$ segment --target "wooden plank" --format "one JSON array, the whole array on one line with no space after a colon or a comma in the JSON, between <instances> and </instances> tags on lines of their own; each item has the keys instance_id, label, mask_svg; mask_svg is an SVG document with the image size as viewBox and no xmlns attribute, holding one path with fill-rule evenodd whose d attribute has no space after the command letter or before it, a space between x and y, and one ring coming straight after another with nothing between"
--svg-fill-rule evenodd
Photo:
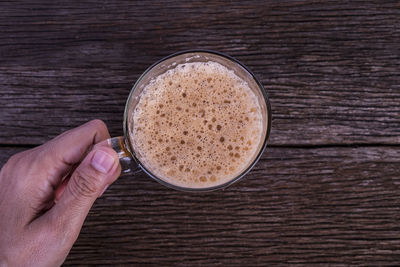
<instances>
[{"instance_id":1,"label":"wooden plank","mask_svg":"<svg viewBox=\"0 0 400 267\"><path fill-rule=\"evenodd\" d=\"M400 7L397 1L240 1L228 4L224 1L135 1L81 2L59 1L52 3L45 1L1 1L0 6L0 129L0 144L39 144L67 129L94 118L105 119L113 135L121 135L123 106L132 84L147 67L160 58L176 51L191 48L205 48L218 50L236 57L250 67L260 79L270 94L273 111L273 127L270 143L276 145L355 144L400 144Z\"/></svg>"},{"instance_id":2,"label":"wooden plank","mask_svg":"<svg viewBox=\"0 0 400 267\"><path fill-rule=\"evenodd\" d=\"M121 179L97 203L83 230L83 234L72 251L66 265L78 264L82 260L88 263L114 263L140 265L147 263L165 266L207 266L211 265L262 266L279 263L362 264L380 265L398 262L400 258L399 219L399 167L400 155L398 147L390 148L355 148L302 149L269 149L253 172L242 181L226 190L207 194L188 194L171 191L142 176Z\"/></svg>"},{"instance_id":3,"label":"wooden plank","mask_svg":"<svg viewBox=\"0 0 400 267\"><path fill-rule=\"evenodd\" d=\"M88 265L123 265L142 266L147 264L161 266L264 266L274 264L306 264L317 263L323 265L333 264L360 265L397 265L400 259L400 147L371 147L308 148L269 148L255 168L241 181L222 191L197 194L183 193L166 188L142 174L120 178L96 203L86 221L80 236L67 259L65 266ZM15 149L1 148L0 162L4 162L6 157L13 153Z\"/></svg>"}]
</instances>

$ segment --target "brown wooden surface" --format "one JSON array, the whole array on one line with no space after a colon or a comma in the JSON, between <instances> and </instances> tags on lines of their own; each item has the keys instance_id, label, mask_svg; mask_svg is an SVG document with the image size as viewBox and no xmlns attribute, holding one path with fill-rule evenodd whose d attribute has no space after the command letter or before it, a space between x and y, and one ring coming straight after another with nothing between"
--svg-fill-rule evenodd
<instances>
[{"instance_id":1,"label":"brown wooden surface","mask_svg":"<svg viewBox=\"0 0 400 267\"><path fill-rule=\"evenodd\" d=\"M75 265L244 266L264 266L273 264L396 265L400 263L400 22L400 2L394 1L70 1L1 1L0 7L0 167L11 154L45 142L63 131L94 118L104 119L113 136L122 134L122 116L125 100L134 82L147 67L162 57L180 50L195 48L206 48L228 53L245 63L263 83L270 97L273 113L273 125L268 148L254 170L241 181L225 190L206 194L188 194L167 189L143 175L121 178L96 202L65 265Z\"/></svg>"},{"instance_id":2,"label":"brown wooden surface","mask_svg":"<svg viewBox=\"0 0 400 267\"><path fill-rule=\"evenodd\" d=\"M134 178L122 177L96 202L65 265L112 264L136 264L140 266L145 263L182 266L236 265L241 266L263 266L274 263L320 263L373 264L398 263L400 255L400 150L396 147L365 147L361 148L326 148L312 149L290 148L270 148L247 177L224 191L198 194L182 193L168 189L142 174ZM7 148L0 158L0 162L20 149Z\"/></svg>"}]
</instances>

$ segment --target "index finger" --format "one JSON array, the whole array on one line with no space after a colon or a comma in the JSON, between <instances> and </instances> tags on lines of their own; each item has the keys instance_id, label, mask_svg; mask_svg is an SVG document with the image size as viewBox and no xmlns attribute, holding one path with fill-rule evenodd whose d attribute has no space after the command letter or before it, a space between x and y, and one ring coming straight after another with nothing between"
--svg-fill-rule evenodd
<instances>
[{"instance_id":1,"label":"index finger","mask_svg":"<svg viewBox=\"0 0 400 267\"><path fill-rule=\"evenodd\" d=\"M97 119L88 122L76 128L70 130L58 136L49 142L45 144L49 151L48 155L55 158L55 159L63 162L68 165L72 165L78 163L82 158L86 152L91 146L111 137L110 136L107 127L103 121Z\"/></svg>"},{"instance_id":2,"label":"index finger","mask_svg":"<svg viewBox=\"0 0 400 267\"><path fill-rule=\"evenodd\" d=\"M38 152L37 159L40 165L44 165L47 169L51 177L47 176L47 178L51 178L53 186L57 186L61 180L75 164L80 162L92 145L96 144L110 137L107 127L103 121L99 120L92 120L78 127L65 132L52 140L42 145Z\"/></svg>"}]
</instances>

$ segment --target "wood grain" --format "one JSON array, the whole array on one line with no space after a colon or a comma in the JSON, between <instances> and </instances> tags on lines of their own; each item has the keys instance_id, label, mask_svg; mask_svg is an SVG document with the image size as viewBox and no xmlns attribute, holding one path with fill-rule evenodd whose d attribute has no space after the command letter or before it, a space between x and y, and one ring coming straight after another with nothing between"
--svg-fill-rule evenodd
<instances>
[{"instance_id":1,"label":"wood grain","mask_svg":"<svg viewBox=\"0 0 400 267\"><path fill-rule=\"evenodd\" d=\"M105 120L112 136L122 135L122 117L125 101L134 82L147 67L162 57L183 49L204 48L224 52L239 59L253 71L267 89L272 104L273 118L269 147L256 167L241 181L223 191L201 194L182 193L164 187L142 174L121 178L96 202L87 219L79 237L64 265L69 266L108 265L117 266L210 266L329 265L400 265L400 5L398 1L331 1L308 0L280 1L78 1L0 1L0 167L13 154L46 141L66 130L95 118Z\"/></svg>"},{"instance_id":2,"label":"wood grain","mask_svg":"<svg viewBox=\"0 0 400 267\"><path fill-rule=\"evenodd\" d=\"M400 151L398 147L372 147L354 147L310 149L292 148L269 148L252 172L241 181L222 191L198 194L183 193L166 188L142 174L132 177L122 177L96 202L87 219L81 233L64 266L90 265L175 266L268 266L275 264L366 265L398 265L400 257ZM1 164L15 149L3 148L0 158Z\"/></svg>"},{"instance_id":3,"label":"wood grain","mask_svg":"<svg viewBox=\"0 0 400 267\"><path fill-rule=\"evenodd\" d=\"M0 128L0 144L39 144L67 129L94 118L105 119L113 135L121 135L123 106L133 83L146 68L161 57L180 50L192 48L206 48L225 52L237 58L250 67L260 79L269 93L273 110L273 128L269 142L274 145L375 144L400 144L400 4L396 1L239 1L227 3L223 1L81 1L1 1L0 6Z\"/></svg>"}]
</instances>

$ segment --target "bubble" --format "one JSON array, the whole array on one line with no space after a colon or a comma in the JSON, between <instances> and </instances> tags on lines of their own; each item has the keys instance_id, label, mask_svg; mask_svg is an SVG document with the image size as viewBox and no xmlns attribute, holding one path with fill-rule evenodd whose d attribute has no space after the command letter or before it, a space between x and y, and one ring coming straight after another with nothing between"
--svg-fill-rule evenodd
<instances>
[{"instance_id":1,"label":"bubble","mask_svg":"<svg viewBox=\"0 0 400 267\"><path fill-rule=\"evenodd\" d=\"M197 146L197 150L201 151L202 149L202 147L201 146Z\"/></svg>"},{"instance_id":2,"label":"bubble","mask_svg":"<svg viewBox=\"0 0 400 267\"><path fill-rule=\"evenodd\" d=\"M166 178L174 184L186 187L204 187L225 183L242 172L255 153L260 137L262 118L256 97L249 87L232 72L226 72L223 66L213 62L186 63L186 67L169 70L159 76L146 86L134 111L132 127L130 131L133 148L146 158L143 162L147 168L162 179ZM204 177L207 182L201 182L199 177ZM256 108L255 112L251 113L251 108ZM251 144L246 143L251 140Z\"/></svg>"}]
</instances>

